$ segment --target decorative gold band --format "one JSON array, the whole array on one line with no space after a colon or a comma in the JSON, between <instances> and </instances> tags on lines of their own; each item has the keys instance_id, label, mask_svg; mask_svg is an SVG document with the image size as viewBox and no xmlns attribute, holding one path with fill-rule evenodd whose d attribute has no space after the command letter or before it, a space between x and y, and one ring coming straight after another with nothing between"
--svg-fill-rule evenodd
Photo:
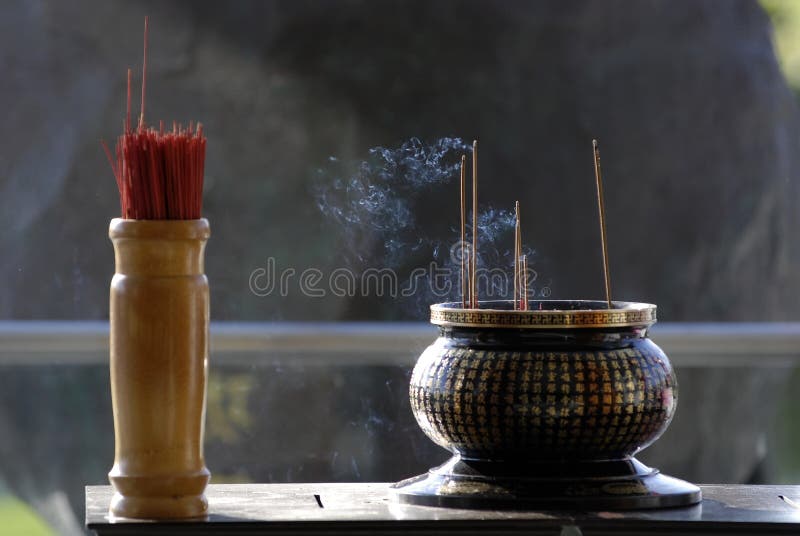
<instances>
[{"instance_id":1,"label":"decorative gold band","mask_svg":"<svg viewBox=\"0 0 800 536\"><path fill-rule=\"evenodd\" d=\"M652 304L629 302L613 302L614 309L595 309L590 306L606 302L583 302L577 301L551 301L531 302L533 307L538 307L538 302L543 305L542 309L523 311L491 308L463 309L458 302L435 304L431 306L431 324L448 327L510 328L535 329L572 328L595 328L649 326L656 322L656 306ZM497 305L501 302L490 302L489 307Z\"/></svg>"}]
</instances>

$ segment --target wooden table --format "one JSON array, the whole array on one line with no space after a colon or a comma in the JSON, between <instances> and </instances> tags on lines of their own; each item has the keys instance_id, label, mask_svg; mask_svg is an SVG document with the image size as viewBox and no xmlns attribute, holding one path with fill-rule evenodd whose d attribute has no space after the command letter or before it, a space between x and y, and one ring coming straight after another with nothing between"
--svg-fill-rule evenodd
<instances>
[{"instance_id":1,"label":"wooden table","mask_svg":"<svg viewBox=\"0 0 800 536\"><path fill-rule=\"evenodd\" d=\"M339 534L435 534L439 535L508 534L579 536L618 534L786 534L800 534L800 509L791 502L800 503L800 486L766 486L702 485L703 503L687 508L643 511L613 512L519 511L461 510L402 505L392 502L386 483L329 483L325 484L262 484L210 485L207 491L211 515L205 520L167 523L147 521L108 520L107 512L112 492L110 486L87 486L86 491L86 526L98 535L181 534L268 534L272 535Z\"/></svg>"}]
</instances>

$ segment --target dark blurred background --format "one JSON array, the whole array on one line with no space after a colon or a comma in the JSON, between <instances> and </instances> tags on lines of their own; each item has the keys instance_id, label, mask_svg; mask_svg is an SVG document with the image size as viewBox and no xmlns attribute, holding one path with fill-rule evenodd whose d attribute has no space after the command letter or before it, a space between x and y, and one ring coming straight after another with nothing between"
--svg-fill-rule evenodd
<instances>
[{"instance_id":1,"label":"dark blurred background","mask_svg":"<svg viewBox=\"0 0 800 536\"><path fill-rule=\"evenodd\" d=\"M214 321L425 320L424 308L397 307L391 298L253 294L249 275L273 256L280 267L334 269L344 265L350 229L332 224L318 208L318 187L328 179L331 160L359 163L374 146L396 147L414 136L429 144L442 137L480 138L481 207L511 208L518 198L524 207L525 242L534 250L533 265L556 299L603 295L590 140L600 139L605 180L611 272L615 299L657 303L664 321L794 321L800 319L800 244L798 230L800 113L795 88L800 87L800 3L791 1L715 0L404 1L84 1L68 2L5 2L0 9L0 99L5 102L0 137L0 320L106 320L108 285L114 267L107 222L119 212L116 186L98 141L115 139L124 119L126 67L134 68L134 104L138 93L143 17L150 15L148 120L202 120L208 137L204 212L213 228L206 256ZM334 370L261 366L212 370L209 409L209 465L219 481L394 480L425 469L443 455L414 426L405 397L407 367L341 368ZM103 483L113 456L106 368L9 368L0 379L0 476L9 492L33 505L60 533L80 530L83 483ZM781 395L800 380L779 369L679 369L683 397L677 419L663 440L650 449L651 461L680 476L705 482L789 479L770 456L776 414L781 437L793 444L798 432L785 430L796 416ZM435 239L447 245L458 217L457 192L453 183L434 186L410 206L419 229L446 229ZM380 267L386 237L359 227L362 262ZM409 249L396 267L402 275L430 261L431 251Z\"/></svg>"},{"instance_id":2,"label":"dark blurred background","mask_svg":"<svg viewBox=\"0 0 800 536\"><path fill-rule=\"evenodd\" d=\"M202 120L209 136L205 213L214 227L207 258L215 320L324 320L425 317L393 309L389 300L358 308L341 299L257 297L248 290L248 275L271 255L283 266L331 268L339 265L340 232L327 226L313 195L314 173L332 157L358 161L375 145L393 147L414 136L428 142L446 135L481 139L481 204L509 208L519 198L525 214L525 239L535 250L555 297L600 296L602 289L590 142L593 136L601 142L607 193L609 248L616 297L658 303L662 318L672 320L784 320L796 318L800 241L793 240L797 214L798 106L775 57L769 17L755 2L569 1L550 2L387 2L334 1L236 2L18 2L4 5L2 19L3 83L0 94L7 105L0 131L3 142L0 182L0 274L7 283L0 297L0 319L106 319L107 281L114 267L106 226L119 210L115 183L98 141L119 135L124 116L126 67L134 68L134 115L137 111L143 15L151 15L148 119ZM416 214L422 228L441 219L457 222L457 189L453 186L430 192L440 199L438 209ZM364 256L379 253L384 244L364 245ZM409 267L426 260L410 257Z\"/></svg>"}]
</instances>

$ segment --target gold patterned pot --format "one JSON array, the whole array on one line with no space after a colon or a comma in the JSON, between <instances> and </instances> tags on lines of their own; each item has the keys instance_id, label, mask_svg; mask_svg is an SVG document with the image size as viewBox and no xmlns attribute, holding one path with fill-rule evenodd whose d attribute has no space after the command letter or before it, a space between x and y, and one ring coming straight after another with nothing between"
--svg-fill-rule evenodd
<instances>
[{"instance_id":1,"label":"gold patterned pot","mask_svg":"<svg viewBox=\"0 0 800 536\"><path fill-rule=\"evenodd\" d=\"M657 439L670 423L677 405L677 381L666 354L647 337L647 330L656 320L655 305L615 301L609 310L605 302L585 301L532 301L529 311L513 311L510 302L484 302L479 309L461 309L457 302L431 306L431 321L440 327L440 336L421 356L413 372L410 387L411 406L420 428L436 443L454 453L452 460L426 474L395 485L395 496L403 502L464 507L571 506L613 508L644 508L692 504L700 500L700 488L664 475L638 462L631 456Z\"/></svg>"}]
</instances>

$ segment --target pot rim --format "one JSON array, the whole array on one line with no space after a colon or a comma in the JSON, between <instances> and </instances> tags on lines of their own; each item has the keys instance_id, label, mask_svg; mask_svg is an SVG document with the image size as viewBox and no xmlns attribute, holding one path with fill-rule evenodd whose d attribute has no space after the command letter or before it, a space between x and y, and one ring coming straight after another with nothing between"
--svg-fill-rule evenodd
<instances>
[{"instance_id":1,"label":"pot rim","mask_svg":"<svg viewBox=\"0 0 800 536\"><path fill-rule=\"evenodd\" d=\"M610 328L623 327L649 327L657 321L656 314L657 306L649 303L612 301L612 308L608 309L605 300L536 300L528 303L533 310L521 311L511 309L512 300L479 301L479 309L461 308L461 302L446 302L431 305L431 324L443 327L538 329ZM559 308L560 303L574 308Z\"/></svg>"}]
</instances>

